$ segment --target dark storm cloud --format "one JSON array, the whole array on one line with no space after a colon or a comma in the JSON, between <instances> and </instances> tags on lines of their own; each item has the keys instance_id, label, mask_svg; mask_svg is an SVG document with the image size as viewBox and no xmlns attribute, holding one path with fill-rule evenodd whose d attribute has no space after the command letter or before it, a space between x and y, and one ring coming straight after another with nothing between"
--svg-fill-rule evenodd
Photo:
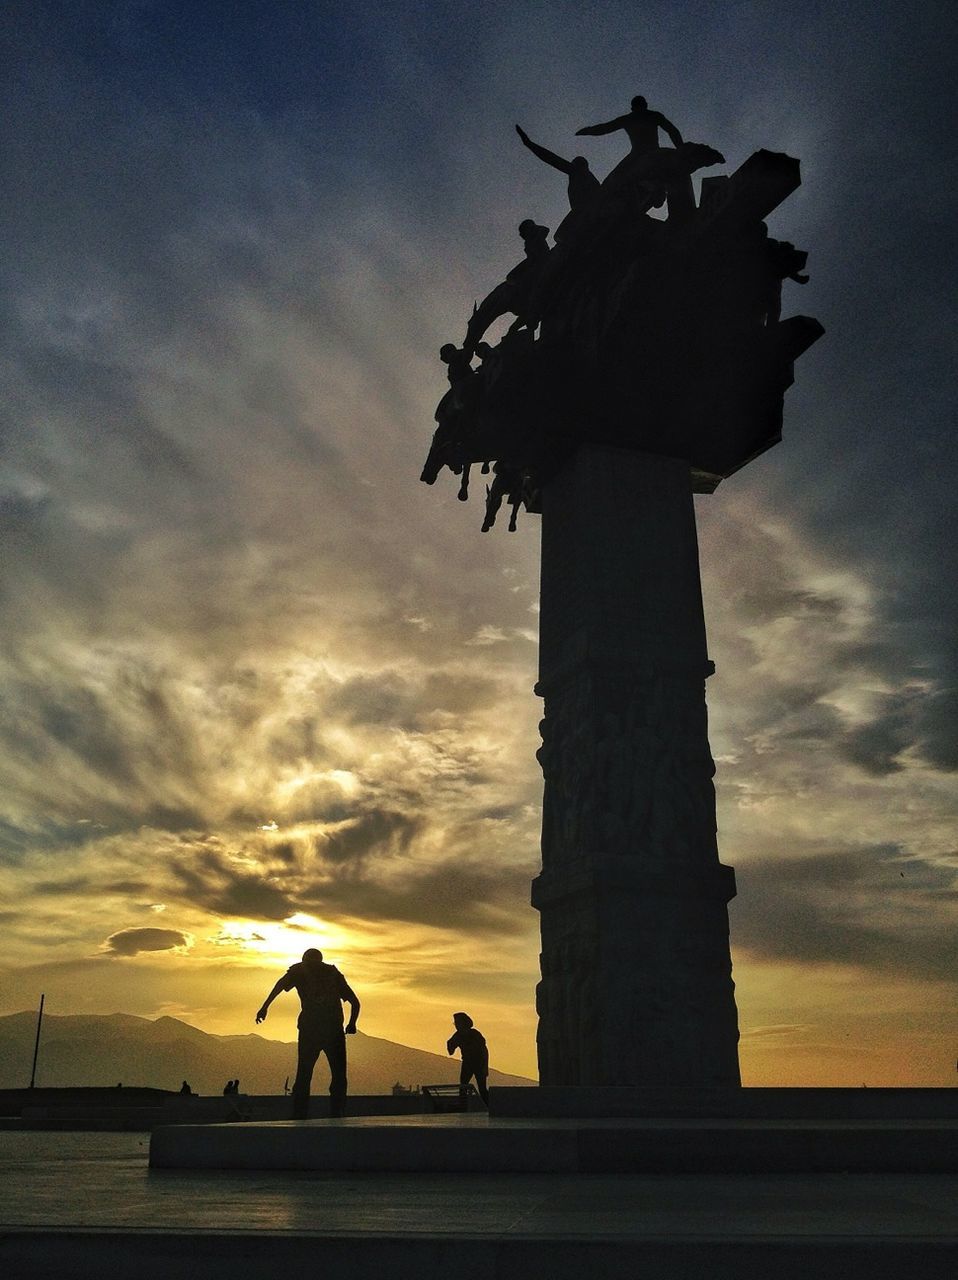
<instances>
[{"instance_id":1,"label":"dark storm cloud","mask_svg":"<svg viewBox=\"0 0 958 1280\"><path fill-rule=\"evenodd\" d=\"M167 929L145 927L143 928L130 928L118 931L107 938L103 946L108 953L119 956L133 956L143 952L154 952L189 946L189 938L180 931Z\"/></svg>"},{"instance_id":2,"label":"dark storm cloud","mask_svg":"<svg viewBox=\"0 0 958 1280\"><path fill-rule=\"evenodd\" d=\"M958 766L958 691L928 679L892 694L875 694L873 714L867 721L839 736L839 751L846 758L870 774L881 777L898 771L903 767L902 754L910 748L926 767L945 773L954 772ZM899 652L898 661L858 662L859 668L877 678L900 679L909 674L907 654ZM920 678L920 670L917 663L911 667L911 674Z\"/></svg>"},{"instance_id":3,"label":"dark storm cloud","mask_svg":"<svg viewBox=\"0 0 958 1280\"><path fill-rule=\"evenodd\" d=\"M778 742L795 747L803 743L829 744L842 734L840 718L834 709L817 701L817 696L809 695L805 697L795 697L787 715L780 722L777 737Z\"/></svg>"},{"instance_id":4,"label":"dark storm cloud","mask_svg":"<svg viewBox=\"0 0 958 1280\"><path fill-rule=\"evenodd\" d=\"M40 704L37 708L41 740L48 738L59 744L91 766L97 772L124 786L128 786L133 780L132 763L125 754L122 736L110 731L108 724L110 717L103 700L90 690L79 689L71 691L54 703Z\"/></svg>"},{"instance_id":5,"label":"dark storm cloud","mask_svg":"<svg viewBox=\"0 0 958 1280\"><path fill-rule=\"evenodd\" d=\"M218 837L181 836L178 848L156 864L156 891L164 897L222 916L282 921L302 910L330 919L342 917L371 922L394 921L446 928L464 927L502 933L515 932L527 907L528 885L534 867L505 862L496 852L520 817L515 812L484 815L476 822L430 821L428 804L417 794L411 813L369 807L347 818L326 834L274 840L268 833L234 851ZM474 849L484 844L491 852L486 864L475 861ZM500 825L507 828L504 834L490 835ZM435 856L437 839L441 841L442 856Z\"/></svg>"},{"instance_id":6,"label":"dark storm cloud","mask_svg":"<svg viewBox=\"0 0 958 1280\"><path fill-rule=\"evenodd\" d=\"M375 676L361 675L349 679L331 694L327 706L332 714L341 716L350 723L372 725L398 725L412 727L410 716L412 699L409 683L396 673L384 672Z\"/></svg>"},{"instance_id":7,"label":"dark storm cloud","mask_svg":"<svg viewBox=\"0 0 958 1280\"><path fill-rule=\"evenodd\" d=\"M790 586L777 579L765 579L744 584L736 595L736 612L743 622L765 621L776 616L800 617L805 616L818 616L830 619L840 617L844 604L839 598L796 586Z\"/></svg>"},{"instance_id":8,"label":"dark storm cloud","mask_svg":"<svg viewBox=\"0 0 958 1280\"><path fill-rule=\"evenodd\" d=\"M954 913L958 895L953 887L956 866L935 868L915 859L904 858L897 847L880 845L819 855L768 858L737 870L739 895L732 906L733 936L744 949L763 958L811 964L841 964L935 981L951 981L954 977Z\"/></svg>"},{"instance_id":9,"label":"dark storm cloud","mask_svg":"<svg viewBox=\"0 0 958 1280\"><path fill-rule=\"evenodd\" d=\"M59 880L35 881L31 886L31 891L43 897L101 896L105 894L133 896L149 893L149 885L147 881L111 879L105 880L88 875Z\"/></svg>"},{"instance_id":10,"label":"dark storm cloud","mask_svg":"<svg viewBox=\"0 0 958 1280\"><path fill-rule=\"evenodd\" d=\"M954 258L948 243L956 192L946 118L936 87L947 79L957 34L955 8L932 4L922 9L916 25L904 9L885 8L880 39L898 52L888 63L861 60L862 91L845 100L832 123L834 145L804 177L822 193L805 208L815 307L829 331L814 356L817 377L799 382L786 426L785 449L768 469L769 493L792 523L807 530L835 561L853 565L877 588L876 637L895 636L892 666L897 677L914 664L933 676L933 698L955 686L958 624L956 541L949 513L958 456L946 370L955 364ZM895 749L906 738L919 743L925 759L937 765L958 754L956 722L914 735L921 712L907 729L893 716L884 717L848 747L875 773L894 768ZM903 198L908 186L923 191L914 203ZM895 68L890 80L905 92L889 92L888 68ZM850 227L865 229L864 236L848 236Z\"/></svg>"},{"instance_id":11,"label":"dark storm cloud","mask_svg":"<svg viewBox=\"0 0 958 1280\"><path fill-rule=\"evenodd\" d=\"M936 691L925 696L918 706L916 720L916 744L923 758L931 765L943 771L953 772L958 770L958 688L953 687Z\"/></svg>"},{"instance_id":12,"label":"dark storm cloud","mask_svg":"<svg viewBox=\"0 0 958 1280\"><path fill-rule=\"evenodd\" d=\"M337 830L318 840L318 848L324 858L335 864L360 862L369 857L395 856L405 854L418 833L424 829L424 818L386 810L374 810L349 821Z\"/></svg>"},{"instance_id":13,"label":"dark storm cloud","mask_svg":"<svg viewBox=\"0 0 958 1280\"><path fill-rule=\"evenodd\" d=\"M841 741L840 751L849 760L870 774L881 777L898 771L903 767L898 757L915 738L908 723L906 708L901 699L885 698L888 708L866 724L859 726L847 733Z\"/></svg>"},{"instance_id":14,"label":"dark storm cloud","mask_svg":"<svg viewBox=\"0 0 958 1280\"><path fill-rule=\"evenodd\" d=\"M328 711L354 724L389 725L412 729L422 728L424 717L437 711L465 715L493 704L499 691L495 681L489 677L470 673L422 672L413 679L394 671L385 671L372 676L364 675L353 677L331 692L326 703Z\"/></svg>"},{"instance_id":15,"label":"dark storm cloud","mask_svg":"<svg viewBox=\"0 0 958 1280\"><path fill-rule=\"evenodd\" d=\"M489 933L514 933L527 922L520 918L527 908L531 868L470 864L456 860L431 867L409 866L404 875L389 878L355 867L327 879L322 885L306 890L302 905L319 914L339 914L371 921L393 921Z\"/></svg>"},{"instance_id":16,"label":"dark storm cloud","mask_svg":"<svg viewBox=\"0 0 958 1280\"><path fill-rule=\"evenodd\" d=\"M834 553L798 523L786 523L764 497L756 510L748 496L739 503L729 491L729 509L720 515L714 506L700 507L707 616L719 673L736 726L736 751L754 777L767 770L769 750L795 755L802 742L830 755L841 768L848 762L870 778L884 778L916 765L944 773L952 771L958 754L958 720L948 713L956 703L947 663L936 664L914 642L914 633L890 615L888 593L875 588L862 565L835 563Z\"/></svg>"},{"instance_id":17,"label":"dark storm cloud","mask_svg":"<svg viewBox=\"0 0 958 1280\"><path fill-rule=\"evenodd\" d=\"M86 876L77 876L66 879L50 881L37 881L32 885L33 892L43 896L57 896L81 894L89 890L91 883L90 878Z\"/></svg>"},{"instance_id":18,"label":"dark storm cloud","mask_svg":"<svg viewBox=\"0 0 958 1280\"><path fill-rule=\"evenodd\" d=\"M196 782L203 772L197 726L171 673L156 670L143 658L110 655L108 683L99 671L95 676L28 654L7 666L6 707L0 738L11 761L35 761L33 779L10 787L8 799L20 790L24 804L38 804L27 789L44 796L31 819L12 824L14 848L31 828L43 831L47 839L64 844L96 838L107 828L122 828L143 823L175 830L193 828L202 823Z\"/></svg>"},{"instance_id":19,"label":"dark storm cloud","mask_svg":"<svg viewBox=\"0 0 958 1280\"><path fill-rule=\"evenodd\" d=\"M264 874L245 870L231 862L226 856L211 849L199 849L193 858L174 861L170 867L173 888L185 900L212 913L224 916L238 916L249 919L283 920L296 910L287 891Z\"/></svg>"}]
</instances>

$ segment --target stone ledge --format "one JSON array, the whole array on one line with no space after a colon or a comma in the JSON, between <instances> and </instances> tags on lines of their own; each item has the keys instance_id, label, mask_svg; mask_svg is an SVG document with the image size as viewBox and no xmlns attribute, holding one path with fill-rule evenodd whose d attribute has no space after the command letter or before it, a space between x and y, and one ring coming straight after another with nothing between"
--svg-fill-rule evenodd
<instances>
[{"instance_id":1,"label":"stone ledge","mask_svg":"<svg viewBox=\"0 0 958 1280\"><path fill-rule=\"evenodd\" d=\"M743 1087L603 1086L538 1086L534 1088L493 1087L490 1091L490 1115L497 1117L543 1119L652 1118L788 1120L800 1119L849 1121L864 1120L906 1121L911 1120L958 1121L958 1088Z\"/></svg>"},{"instance_id":2,"label":"stone ledge","mask_svg":"<svg viewBox=\"0 0 958 1280\"><path fill-rule=\"evenodd\" d=\"M149 1165L155 1169L303 1170L356 1172L525 1173L800 1173L851 1172L943 1173L958 1171L958 1124L952 1121L864 1122L710 1120L528 1120L463 1116L438 1116L419 1119L319 1121L156 1128L152 1136Z\"/></svg>"},{"instance_id":3,"label":"stone ledge","mask_svg":"<svg viewBox=\"0 0 958 1280\"><path fill-rule=\"evenodd\" d=\"M570 898L578 898L585 894L601 895L631 893L644 899L665 898L697 898L727 903L736 896L735 872L732 867L721 863L695 868L670 867L669 872L650 870L639 857L610 856L600 862L590 862L588 866L578 869L542 871L531 883L531 905L536 909Z\"/></svg>"}]
</instances>

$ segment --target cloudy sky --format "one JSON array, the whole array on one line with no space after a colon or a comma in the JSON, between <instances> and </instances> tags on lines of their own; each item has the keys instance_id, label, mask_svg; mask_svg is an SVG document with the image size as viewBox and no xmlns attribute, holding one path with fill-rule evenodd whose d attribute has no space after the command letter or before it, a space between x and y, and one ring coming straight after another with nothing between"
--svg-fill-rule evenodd
<instances>
[{"instance_id":1,"label":"cloudy sky","mask_svg":"<svg viewBox=\"0 0 958 1280\"><path fill-rule=\"evenodd\" d=\"M784 310L818 316L828 333L799 363L782 445L697 502L711 654L718 670L708 685L722 857L738 871L732 931L745 1083L954 1084L958 771L954 485L954 64L956 9L948 3L498 2L383 3L13 0L4 20L0 490L0 883L4 937L0 1013L34 1007L44 990L50 1012L172 1013L212 1032L244 1032L274 978L308 945L321 945L363 997L365 1031L440 1049L452 1009L469 1008L503 1070L533 1074L537 923L527 892L538 866L537 519L480 536L481 508L417 481L444 375L435 353L515 258L515 224L525 216L556 226L565 184L518 145L514 121L563 155L583 149L601 174L622 156L621 137L572 140L575 128L618 114L639 91L692 138L718 146L732 170L759 146L800 156L805 184L771 219L772 232L810 250L808 286L789 285ZM292 1039L295 1010L287 997L262 1030Z\"/></svg>"}]
</instances>

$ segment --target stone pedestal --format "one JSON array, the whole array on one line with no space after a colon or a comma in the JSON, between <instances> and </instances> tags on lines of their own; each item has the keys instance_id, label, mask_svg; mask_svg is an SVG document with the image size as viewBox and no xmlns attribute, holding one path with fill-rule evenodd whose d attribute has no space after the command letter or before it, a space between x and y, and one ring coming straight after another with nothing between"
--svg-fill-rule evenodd
<instances>
[{"instance_id":1,"label":"stone pedestal","mask_svg":"<svg viewBox=\"0 0 958 1280\"><path fill-rule=\"evenodd\" d=\"M539 685L545 703L540 758L544 776L542 872L533 884L532 902L541 914L542 979L537 989L539 1070L541 1085L739 1085L737 1018L731 972L727 903L735 894L734 873L717 859L712 757L708 745L704 681L714 668L707 657L690 468L680 460L604 447L584 447L543 489Z\"/></svg>"}]
</instances>

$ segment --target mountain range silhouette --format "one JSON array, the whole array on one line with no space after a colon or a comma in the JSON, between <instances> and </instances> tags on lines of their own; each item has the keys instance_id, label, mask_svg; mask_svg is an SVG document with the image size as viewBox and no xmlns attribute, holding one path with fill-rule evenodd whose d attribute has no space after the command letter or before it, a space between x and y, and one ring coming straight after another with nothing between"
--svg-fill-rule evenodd
<instances>
[{"instance_id":1,"label":"mountain range silhouette","mask_svg":"<svg viewBox=\"0 0 958 1280\"><path fill-rule=\"evenodd\" d=\"M176 1090L185 1078L198 1094L220 1094L226 1080L238 1077L243 1094L282 1094L286 1078L295 1076L296 1042L275 1041L256 1034L221 1036L205 1032L168 1015L154 1020L118 1012L110 1015L44 1016L36 1082L38 1087L143 1086ZM458 1081L459 1061L358 1032L349 1039L349 1087L352 1094L389 1094L396 1083L411 1086ZM29 1084L37 1015L32 1011L0 1017L0 1088L21 1088ZM532 1079L490 1070L489 1085L533 1085ZM322 1058L314 1075L314 1093L325 1093L329 1074Z\"/></svg>"}]
</instances>

